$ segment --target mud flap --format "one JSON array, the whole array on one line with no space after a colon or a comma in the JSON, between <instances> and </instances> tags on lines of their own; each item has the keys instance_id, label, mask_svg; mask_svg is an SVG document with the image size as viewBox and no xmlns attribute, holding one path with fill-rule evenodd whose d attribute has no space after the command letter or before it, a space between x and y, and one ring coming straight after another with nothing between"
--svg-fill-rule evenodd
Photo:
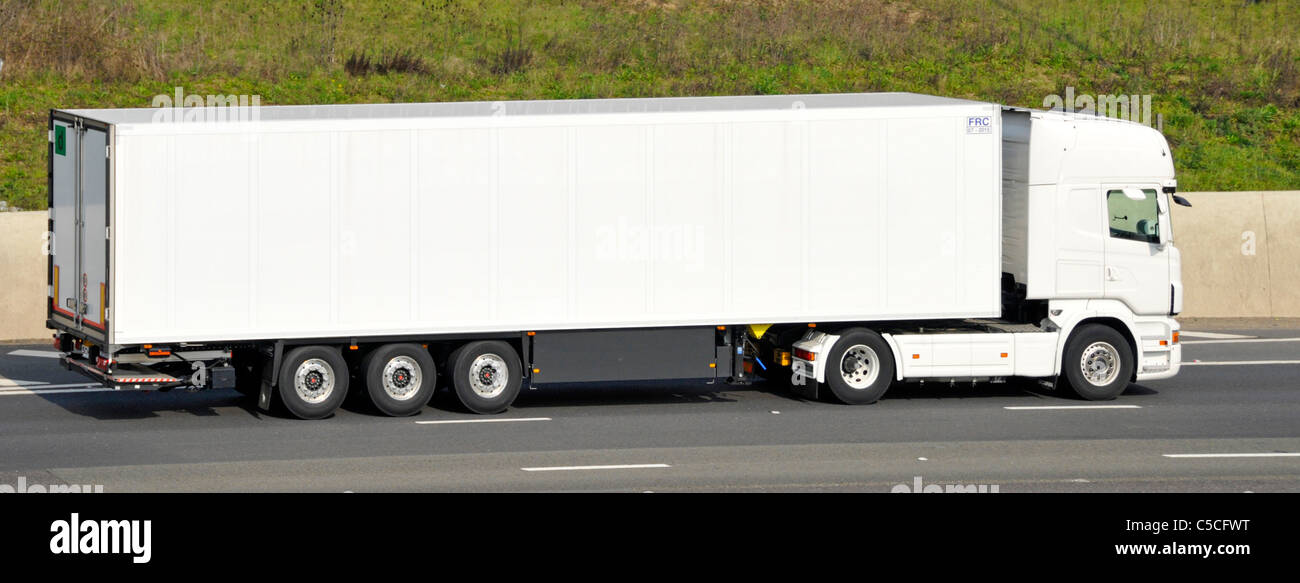
<instances>
[{"instance_id":1,"label":"mud flap","mask_svg":"<svg viewBox=\"0 0 1300 583\"><path fill-rule=\"evenodd\" d=\"M265 413L271 413L272 400L274 388L273 383L274 370L273 361L269 360L263 363L260 387L258 394L258 408Z\"/></svg>"},{"instance_id":2,"label":"mud flap","mask_svg":"<svg viewBox=\"0 0 1300 583\"><path fill-rule=\"evenodd\" d=\"M271 414L275 399L274 393L284 348L284 341L276 341L269 358L265 359L262 366L262 380L258 396L258 408L266 413Z\"/></svg>"}]
</instances>

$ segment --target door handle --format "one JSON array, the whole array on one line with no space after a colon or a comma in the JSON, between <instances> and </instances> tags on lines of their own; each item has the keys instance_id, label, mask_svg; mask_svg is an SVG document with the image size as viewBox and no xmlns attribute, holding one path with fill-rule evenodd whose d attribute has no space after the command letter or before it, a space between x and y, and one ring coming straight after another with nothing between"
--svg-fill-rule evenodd
<instances>
[{"instance_id":1,"label":"door handle","mask_svg":"<svg viewBox=\"0 0 1300 583\"><path fill-rule=\"evenodd\" d=\"M1118 281L1119 279L1118 272L1116 268L1109 266L1105 268L1106 277L1108 281Z\"/></svg>"}]
</instances>

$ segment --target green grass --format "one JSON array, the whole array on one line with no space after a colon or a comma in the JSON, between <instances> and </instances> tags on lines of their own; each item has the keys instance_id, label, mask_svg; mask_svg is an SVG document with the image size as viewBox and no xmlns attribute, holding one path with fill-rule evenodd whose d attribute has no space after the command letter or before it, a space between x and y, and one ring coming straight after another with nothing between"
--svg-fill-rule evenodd
<instances>
[{"instance_id":1,"label":"green grass","mask_svg":"<svg viewBox=\"0 0 1300 583\"><path fill-rule=\"evenodd\" d=\"M1150 94L1173 149L1182 190L1300 189L1300 0L1171 0L1167 2L1032 0L827 0L634 0L524 1L484 0L364 1L337 0L247 0L178 2L159 0L7 0L0 5L0 57L7 61L0 75L0 199L23 209L45 206L45 119L49 108L149 106L154 95L182 86L187 94L259 94L262 104L340 103L884 91L913 91L1040 108L1046 96L1074 87L1077 94ZM352 75L344 67L350 56L364 56L378 62L397 54L414 55L420 72ZM64 14L90 15L75 21Z\"/></svg>"}]
</instances>

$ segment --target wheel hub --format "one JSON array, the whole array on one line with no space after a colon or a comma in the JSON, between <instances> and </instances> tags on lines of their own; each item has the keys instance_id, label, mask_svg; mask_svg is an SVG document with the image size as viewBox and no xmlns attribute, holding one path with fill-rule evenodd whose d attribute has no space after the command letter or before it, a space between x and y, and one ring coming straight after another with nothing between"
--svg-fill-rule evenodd
<instances>
[{"instance_id":1,"label":"wheel hub","mask_svg":"<svg viewBox=\"0 0 1300 583\"><path fill-rule=\"evenodd\" d=\"M407 356L399 356L389 360L382 375L384 391L392 398L398 400L405 400L414 396L422 385L422 371L418 363L413 359Z\"/></svg>"},{"instance_id":2,"label":"wheel hub","mask_svg":"<svg viewBox=\"0 0 1300 583\"><path fill-rule=\"evenodd\" d=\"M1119 355L1117 349L1109 343L1103 342L1094 342L1083 351L1080 363L1080 368L1086 381L1095 386L1106 386L1115 380L1119 373Z\"/></svg>"},{"instance_id":3,"label":"wheel hub","mask_svg":"<svg viewBox=\"0 0 1300 583\"><path fill-rule=\"evenodd\" d=\"M469 372L470 387L480 396L484 398L494 398L504 392L509 380L509 370L503 358L496 354L489 353L478 356L471 364Z\"/></svg>"},{"instance_id":4,"label":"wheel hub","mask_svg":"<svg viewBox=\"0 0 1300 583\"><path fill-rule=\"evenodd\" d=\"M879 374L879 368L875 351L867 345L854 345L845 351L841 359L840 371L842 379L853 389L865 389L873 385Z\"/></svg>"},{"instance_id":5,"label":"wheel hub","mask_svg":"<svg viewBox=\"0 0 1300 583\"><path fill-rule=\"evenodd\" d=\"M319 359L310 359L301 363L295 371L294 380L294 389L299 398L310 404L317 404L326 400L333 391L335 383L333 368L326 361Z\"/></svg>"}]
</instances>

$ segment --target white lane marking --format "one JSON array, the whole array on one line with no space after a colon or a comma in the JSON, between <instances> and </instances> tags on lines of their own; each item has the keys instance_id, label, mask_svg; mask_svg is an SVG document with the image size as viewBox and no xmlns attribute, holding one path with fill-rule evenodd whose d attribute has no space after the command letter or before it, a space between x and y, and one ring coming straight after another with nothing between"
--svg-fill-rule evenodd
<instances>
[{"instance_id":1,"label":"white lane marking","mask_svg":"<svg viewBox=\"0 0 1300 583\"><path fill-rule=\"evenodd\" d=\"M115 389L100 386L96 384L82 384L80 385L66 385L69 387L78 387L76 388L49 388L45 387L27 388L20 388L0 390L0 396L6 396L21 395L34 396L51 394L115 391ZM52 385L51 387L60 386L64 385Z\"/></svg>"},{"instance_id":2,"label":"white lane marking","mask_svg":"<svg viewBox=\"0 0 1300 583\"><path fill-rule=\"evenodd\" d=\"M1207 340L1199 340L1181 341L1180 344L1221 344L1244 343L1261 343L1284 342L1300 342L1300 338L1296 337L1288 338L1255 338L1233 339Z\"/></svg>"},{"instance_id":3,"label":"white lane marking","mask_svg":"<svg viewBox=\"0 0 1300 583\"><path fill-rule=\"evenodd\" d=\"M417 424L456 424L479 423L521 422L546 421L551 421L553 418L545 417L538 417L534 418L504 418L498 419L494 418L484 419L444 420L422 421L416 421Z\"/></svg>"},{"instance_id":4,"label":"white lane marking","mask_svg":"<svg viewBox=\"0 0 1300 583\"><path fill-rule=\"evenodd\" d=\"M20 349L9 352L8 355L15 356L41 357L50 358L58 358L62 356L62 353L51 351L41 351L24 349Z\"/></svg>"},{"instance_id":5,"label":"white lane marking","mask_svg":"<svg viewBox=\"0 0 1300 583\"><path fill-rule=\"evenodd\" d=\"M74 388L87 387L100 387L109 390L113 390L103 386L99 383L85 382L79 383L55 384L48 384L37 386L9 387L4 387L0 388L0 392L15 391L39 391L49 389Z\"/></svg>"},{"instance_id":6,"label":"white lane marking","mask_svg":"<svg viewBox=\"0 0 1300 583\"><path fill-rule=\"evenodd\" d=\"M1080 410L1085 409L1140 409L1141 407L1137 405L1069 405L1067 406L1008 406L1003 408L1007 410L1069 410L1076 409Z\"/></svg>"},{"instance_id":7,"label":"white lane marking","mask_svg":"<svg viewBox=\"0 0 1300 583\"><path fill-rule=\"evenodd\" d=\"M1300 457L1300 453L1207 453L1203 454L1163 454L1163 457L1172 458L1246 458L1269 457Z\"/></svg>"},{"instance_id":8,"label":"white lane marking","mask_svg":"<svg viewBox=\"0 0 1300 583\"><path fill-rule=\"evenodd\" d=\"M597 470L636 469L663 468L670 468L671 466L667 464L622 464L620 465L601 465L579 466L561 466L521 468L522 471L532 472L555 471L574 471Z\"/></svg>"},{"instance_id":9,"label":"white lane marking","mask_svg":"<svg viewBox=\"0 0 1300 583\"><path fill-rule=\"evenodd\" d=\"M1193 331L1183 330L1179 333L1183 336L1197 338L1224 339L1232 339L1253 338L1252 336L1246 335Z\"/></svg>"},{"instance_id":10,"label":"white lane marking","mask_svg":"<svg viewBox=\"0 0 1300 583\"><path fill-rule=\"evenodd\" d=\"M1216 366L1239 365L1271 365L1300 364L1300 360L1269 360L1247 361L1201 361L1186 361L1181 364L1184 366Z\"/></svg>"},{"instance_id":11,"label":"white lane marking","mask_svg":"<svg viewBox=\"0 0 1300 583\"><path fill-rule=\"evenodd\" d=\"M29 386L36 385L46 385L50 383L42 381L29 381L6 379L0 378L0 388Z\"/></svg>"}]
</instances>

